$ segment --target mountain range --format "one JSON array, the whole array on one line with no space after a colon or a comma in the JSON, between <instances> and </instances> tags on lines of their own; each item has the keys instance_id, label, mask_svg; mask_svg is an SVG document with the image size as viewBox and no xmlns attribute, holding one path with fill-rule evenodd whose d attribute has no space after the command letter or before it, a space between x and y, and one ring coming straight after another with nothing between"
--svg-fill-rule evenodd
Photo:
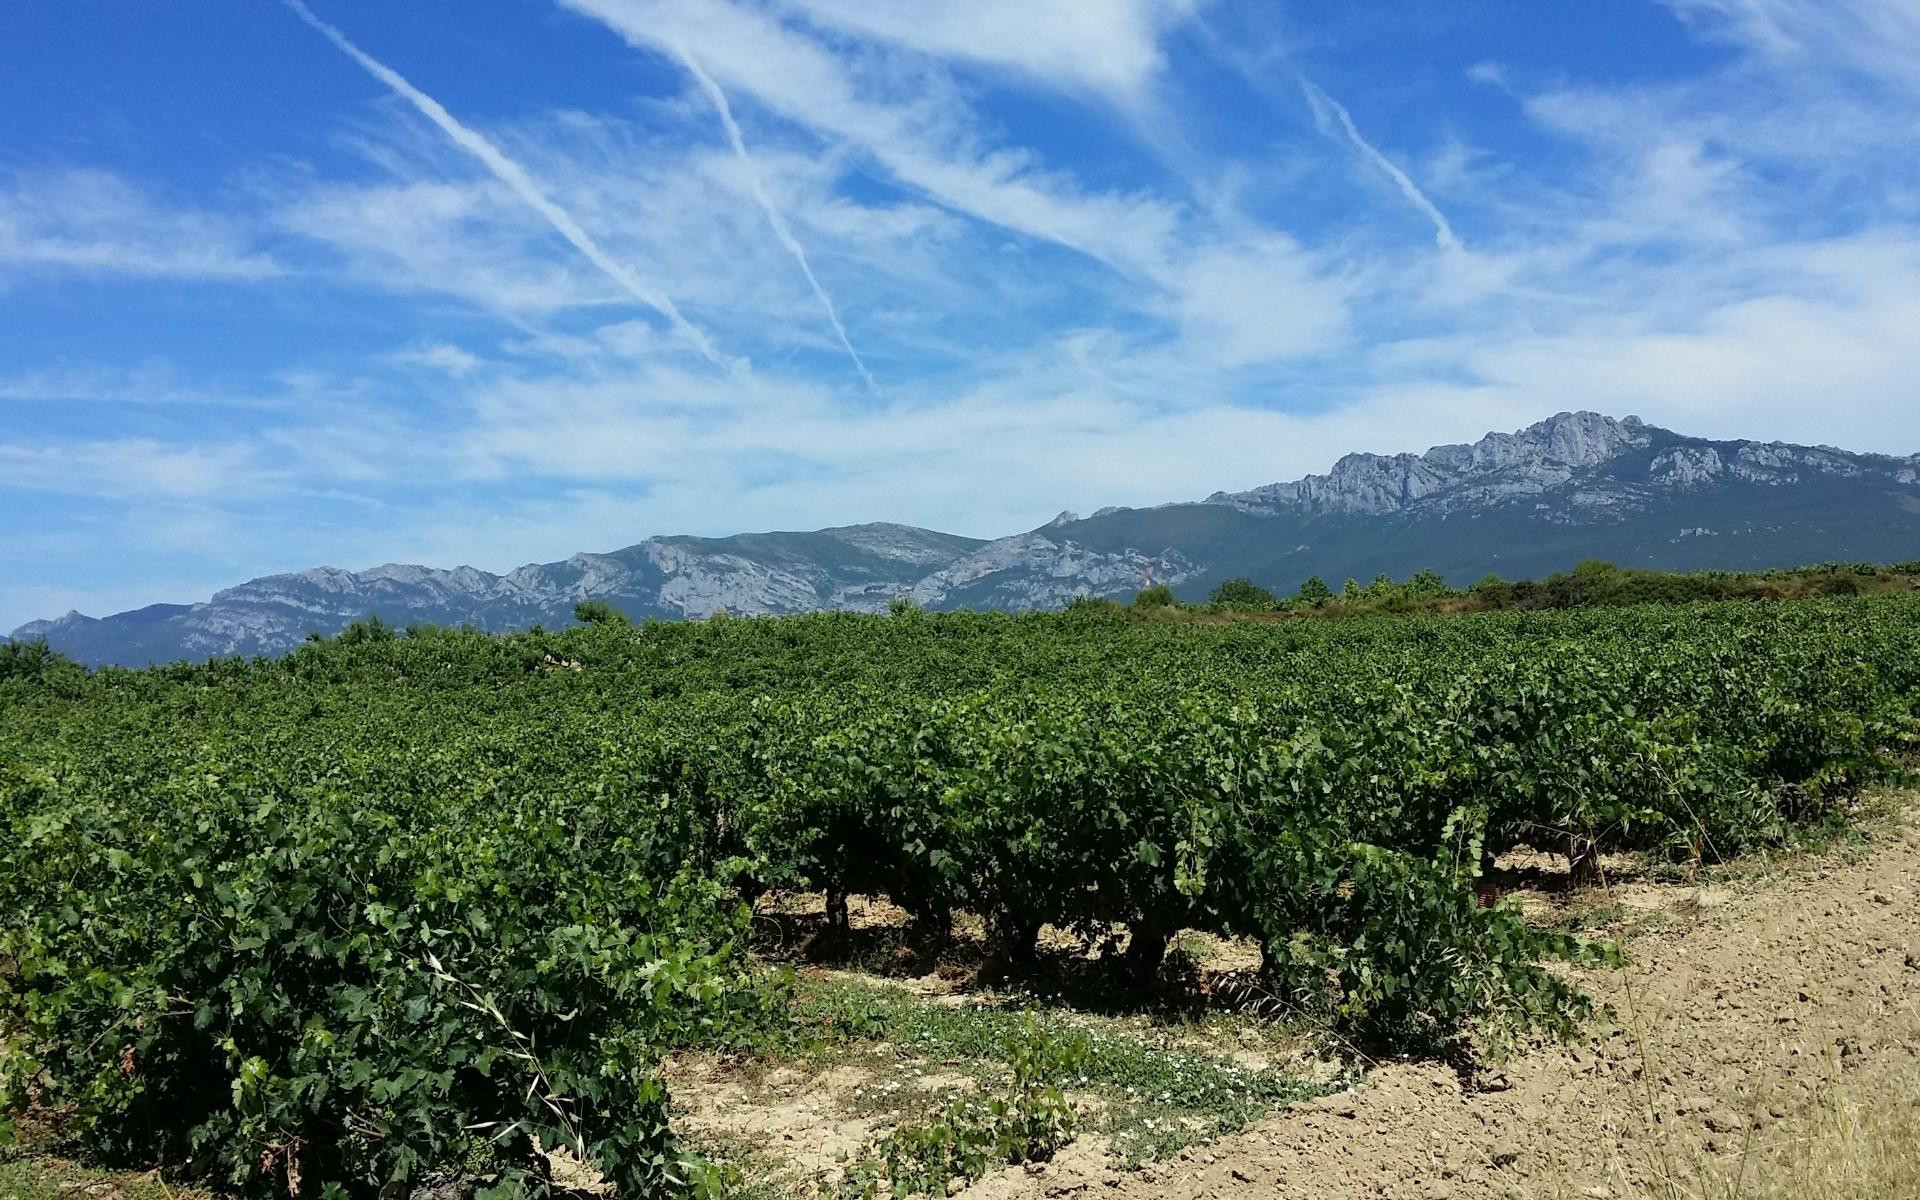
<instances>
[{"instance_id":1,"label":"mountain range","mask_svg":"<svg viewBox=\"0 0 1920 1200\"><path fill-rule=\"evenodd\" d=\"M1217 582L1240 575L1285 592L1313 573L1333 581L1434 569L1458 586L1493 572L1509 578L1545 575L1593 556L1623 565L1675 569L1752 569L1827 561L1920 560L1920 454L1906 458L1779 443L1689 437L1630 418L1580 411L1418 455L1347 454L1327 474L1149 508L1108 508L1084 518L1066 512L1037 529L989 541L884 523L724 537L659 536L610 553L585 553L505 573L391 564L357 572L328 567L256 578L195 604L160 604L95 619L77 613L21 626L13 641L40 639L84 663L129 665L222 655L274 654L373 614L395 625L432 623L500 630L567 623L578 600L600 598L633 617L778 614L835 609L878 612L900 595L928 608L1029 609L1060 607L1078 596L1128 597L1146 582L1167 583L1183 598L1202 598Z\"/></svg>"}]
</instances>

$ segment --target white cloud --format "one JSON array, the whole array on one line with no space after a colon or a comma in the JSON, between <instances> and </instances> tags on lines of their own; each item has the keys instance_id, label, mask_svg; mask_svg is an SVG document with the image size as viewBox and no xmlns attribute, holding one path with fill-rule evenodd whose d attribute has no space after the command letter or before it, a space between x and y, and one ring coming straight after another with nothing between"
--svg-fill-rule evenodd
<instances>
[{"instance_id":1,"label":"white cloud","mask_svg":"<svg viewBox=\"0 0 1920 1200\"><path fill-rule=\"evenodd\" d=\"M701 355L718 366L737 368L740 364L721 355L704 332L689 322L668 295L642 278L630 267L614 257L519 163L482 134L458 120L441 105L389 67L363 52L336 28L318 19L300 0L283 0L285 5L368 72L408 102L466 152L473 156L593 265L635 299L660 313Z\"/></svg>"},{"instance_id":2,"label":"white cloud","mask_svg":"<svg viewBox=\"0 0 1920 1200\"><path fill-rule=\"evenodd\" d=\"M795 0L811 22L941 57L974 61L1017 71L1050 88L1079 87L1132 103L1166 65L1158 43L1162 31L1184 19L1194 7L1193 0L1062 0L1040 5L1020 0L907 0L883 5L855 0Z\"/></svg>"},{"instance_id":3,"label":"white cloud","mask_svg":"<svg viewBox=\"0 0 1920 1200\"><path fill-rule=\"evenodd\" d=\"M464 378L481 366L484 360L458 346L447 343L434 343L396 352L387 357L398 364L422 367L441 372L456 378Z\"/></svg>"},{"instance_id":4,"label":"white cloud","mask_svg":"<svg viewBox=\"0 0 1920 1200\"><path fill-rule=\"evenodd\" d=\"M686 47L713 79L830 144L851 143L885 167L895 182L977 222L1076 251L1114 270L1118 280L1100 286L1122 319L1145 314L1173 321L1177 330L1201 335L1188 360L1216 353L1227 367L1303 354L1332 345L1344 329L1348 287L1337 270L1273 232L1217 231L1202 215L1162 196L1094 191L1018 149L993 147L964 103L949 93L932 65L865 67L860 56L837 56L824 44L758 10L727 0L687 7L660 0L562 0L568 6L604 21L634 45L669 56ZM932 25L918 38L892 37L896 16L853 17L837 7L830 14L873 35L946 54L944 37ZM1185 10L1176 5L1128 24L1137 38ZM1055 13L1030 18L1040 28L1068 19ZM1110 316L1093 308L1086 319L1099 324ZM922 85L903 95L902 78Z\"/></svg>"},{"instance_id":5,"label":"white cloud","mask_svg":"<svg viewBox=\"0 0 1920 1200\"><path fill-rule=\"evenodd\" d=\"M146 438L119 438L102 440L50 441L34 444L0 443L0 487L134 500L227 497L252 493L268 478L251 447L239 442L186 445L165 443Z\"/></svg>"},{"instance_id":6,"label":"white cloud","mask_svg":"<svg viewBox=\"0 0 1920 1200\"><path fill-rule=\"evenodd\" d=\"M1388 367L1401 380L1378 385L1376 395L1445 397L1469 412L1484 404L1512 412L1591 408L1619 415L1631 412L1684 433L1719 437L1774 439L1908 453L1920 448L1920 407L1912 402L1912 380L1920 377L1920 340L1907 335L1920 326L1920 228L1769 248L1749 254L1729 278L1707 275L1695 289L1675 280L1637 277L1639 306L1622 303L1562 322L1562 327L1538 333L1485 331L1424 341L1388 352Z\"/></svg>"},{"instance_id":7,"label":"white cloud","mask_svg":"<svg viewBox=\"0 0 1920 1200\"><path fill-rule=\"evenodd\" d=\"M170 408L269 408L276 402L258 394L230 392L189 383L176 370L161 362L127 368L99 365L30 369L0 377L0 401L47 407L117 405Z\"/></svg>"},{"instance_id":8,"label":"white cloud","mask_svg":"<svg viewBox=\"0 0 1920 1200\"><path fill-rule=\"evenodd\" d=\"M843 62L815 40L729 0L686 6L659 0L561 0L566 6L601 20L639 47L670 55L677 44L688 47L716 80L732 91L749 93L774 113L834 141L850 142L872 156L900 183L958 211L1025 236L1055 242L1127 270L1151 273L1161 265L1179 217L1176 206L1148 196L1087 192L1062 175L1045 171L1026 152L985 148L968 128L965 114L925 97L939 91L938 80L916 79L917 87L903 87L897 80L857 81Z\"/></svg>"},{"instance_id":9,"label":"white cloud","mask_svg":"<svg viewBox=\"0 0 1920 1200\"><path fill-rule=\"evenodd\" d=\"M286 230L340 250L354 275L390 288L444 291L488 309L519 315L530 315L583 306L624 304L626 297L597 275L584 278L542 251L536 243L547 231L498 184L415 181L372 184L320 184L290 199L277 215Z\"/></svg>"},{"instance_id":10,"label":"white cloud","mask_svg":"<svg viewBox=\"0 0 1920 1200\"><path fill-rule=\"evenodd\" d=\"M1311 258L1287 237L1273 235L1237 244L1223 243L1202 248L1177 270L1179 287L1172 311L1186 339L1186 357L1230 367L1295 357L1330 349L1349 334L1348 311L1341 289L1328 283Z\"/></svg>"},{"instance_id":11,"label":"white cloud","mask_svg":"<svg viewBox=\"0 0 1920 1200\"><path fill-rule=\"evenodd\" d=\"M1590 145L1601 165L1591 176L1596 193L1581 197L1577 212L1567 213L1567 233L1599 246L1673 241L1726 245L1747 237L1761 199L1743 162L1713 148L1724 143L1669 111L1679 98L1654 94L1564 90L1533 95L1524 103L1527 114L1548 130Z\"/></svg>"},{"instance_id":12,"label":"white cloud","mask_svg":"<svg viewBox=\"0 0 1920 1200\"><path fill-rule=\"evenodd\" d=\"M767 218L754 197L754 181L735 154L711 147L711 113L694 112L685 121L689 138L667 143L622 120L545 119L498 132L500 140L568 195L570 208L619 256L650 263L657 277L733 347L780 354L798 347L845 350L819 319L818 300L776 239L766 236ZM374 164L390 178L368 182L303 184L271 197L281 227L328 251L342 283L446 294L502 319L523 334L521 350L575 357L601 352L576 326L629 303L624 293L579 261L512 193L492 179L462 179L465 165L436 140L412 140L398 154L371 147ZM929 320L975 301L977 293L956 274L950 252L966 231L956 219L925 204L853 200L837 193L841 163L783 146L758 147L753 159L759 183L796 238L807 237L821 253L809 257L824 288L836 277L855 281L858 320L880 322L880 332L896 336L901 320ZM650 345L649 354L671 351L670 335Z\"/></svg>"},{"instance_id":13,"label":"white cloud","mask_svg":"<svg viewBox=\"0 0 1920 1200\"><path fill-rule=\"evenodd\" d=\"M115 174L99 170L68 170L15 177L0 193L0 283L11 273L63 273L250 282L278 275L283 269L270 255L255 247L244 225L213 214L169 207L147 196Z\"/></svg>"},{"instance_id":14,"label":"white cloud","mask_svg":"<svg viewBox=\"0 0 1920 1200\"><path fill-rule=\"evenodd\" d=\"M1907 0L1666 0L1672 8L1706 32L1739 44L1789 71L1823 70L1855 73L1908 90L1920 90L1920 7Z\"/></svg>"}]
</instances>

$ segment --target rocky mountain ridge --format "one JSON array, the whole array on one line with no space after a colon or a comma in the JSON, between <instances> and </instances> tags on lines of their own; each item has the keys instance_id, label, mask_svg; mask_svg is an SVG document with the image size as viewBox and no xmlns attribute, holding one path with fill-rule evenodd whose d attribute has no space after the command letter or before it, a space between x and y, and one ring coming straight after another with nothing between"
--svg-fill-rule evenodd
<instances>
[{"instance_id":1,"label":"rocky mountain ridge","mask_svg":"<svg viewBox=\"0 0 1920 1200\"><path fill-rule=\"evenodd\" d=\"M1582 411L1418 455L1347 454L1327 474L1148 509L1104 508L1083 519L1068 511L1035 530L988 541L888 523L717 538L658 536L610 553L586 553L505 573L392 564L357 572L328 567L253 579L192 605L159 605L98 619L77 613L20 627L14 640L40 639L86 662L128 664L233 654L274 654L372 613L394 624L467 624L498 630L567 622L578 599L600 598L637 617L702 617L722 608L739 616L829 610L876 612L901 595L927 607L1021 610L1058 607L1083 594L1124 597L1151 581L1197 596L1220 579L1242 574L1284 591L1312 572L1332 579L1433 568L1462 583L1485 573L1542 574L1590 556L1665 568L1759 567L1836 559L1920 559L1920 455L1902 458L1788 444L1694 439L1638 421Z\"/></svg>"},{"instance_id":2,"label":"rocky mountain ridge","mask_svg":"<svg viewBox=\"0 0 1920 1200\"><path fill-rule=\"evenodd\" d=\"M1580 504L1605 508L1654 491L1683 492L1727 479L1772 486L1794 485L1802 472L1856 477L1882 471L1895 483L1911 485L1920 479L1920 455L1904 459L1782 443L1716 442L1682 438L1630 416L1619 420L1593 412L1564 413L1514 433L1490 433L1475 443L1436 446L1422 455L1343 455L1330 473L1235 493L1217 492L1207 500L1253 513L1282 511L1382 515L1424 506L1435 511L1457 511L1475 506L1541 496L1580 482L1590 485L1574 492ZM1643 479L1614 472L1595 472L1642 451L1650 453Z\"/></svg>"}]
</instances>

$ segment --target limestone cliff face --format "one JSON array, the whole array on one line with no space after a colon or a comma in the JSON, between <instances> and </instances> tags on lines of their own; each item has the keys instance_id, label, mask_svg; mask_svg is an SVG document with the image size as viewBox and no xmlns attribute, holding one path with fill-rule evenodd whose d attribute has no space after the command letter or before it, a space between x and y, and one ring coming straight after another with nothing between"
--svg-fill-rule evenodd
<instances>
[{"instance_id":1,"label":"limestone cliff face","mask_svg":"<svg viewBox=\"0 0 1920 1200\"><path fill-rule=\"evenodd\" d=\"M1852 478L1880 476L1899 486L1915 483L1920 456L1904 459L1777 443L1717 442L1681 438L1631 417L1618 419L1592 412L1562 413L1515 433L1491 433L1475 443L1437 446L1421 455L1348 454L1328 473L1236 493L1217 492L1206 501L1257 514L1293 513L1383 515L1420 508L1440 514L1553 496L1574 509L1631 511L1656 493L1681 493L1733 481L1776 486L1794 485L1809 475Z\"/></svg>"},{"instance_id":2,"label":"limestone cliff face","mask_svg":"<svg viewBox=\"0 0 1920 1200\"><path fill-rule=\"evenodd\" d=\"M1833 558L1920 559L1920 456L1898 458L1787 444L1692 439L1638 421L1581 411L1419 455L1347 454L1326 474L1154 509L1101 508L1086 520L1066 511L1036 530L987 541L887 523L722 538L654 537L611 553L586 553L505 573L394 564L356 572L328 567L253 579L193 605L159 605L98 619L77 613L20 627L15 640L41 639L89 664L127 664L235 654L273 654L372 614L396 625L431 623L501 630L566 623L579 599L600 598L636 617L785 614L820 610L881 611L898 596L931 608L1045 609L1085 596L1127 597L1146 583L1165 583L1192 596L1228 575L1247 574L1285 590L1310 572L1368 577L1431 566L1470 575L1524 561L1529 569L1558 569L1589 555L1656 566L1763 566Z\"/></svg>"},{"instance_id":3,"label":"limestone cliff face","mask_svg":"<svg viewBox=\"0 0 1920 1200\"><path fill-rule=\"evenodd\" d=\"M1458 507L1545 492L1564 485L1583 472L1650 444L1649 428L1632 416L1619 421L1594 412L1564 413L1514 433L1491 433L1476 443L1436 446L1422 455L1349 454L1338 461L1330 473L1235 493L1215 493L1209 500L1255 513L1290 508L1318 512L1376 515L1400 511L1421 503Z\"/></svg>"},{"instance_id":4,"label":"limestone cliff face","mask_svg":"<svg viewBox=\"0 0 1920 1200\"><path fill-rule=\"evenodd\" d=\"M1099 552L1048 532L1057 522L1041 530L993 541L917 582L909 596L925 607L942 607L955 598L963 598L965 607L1021 611L1062 607L1080 596L1127 596L1149 583L1176 585L1196 575L1197 566L1172 550L1151 556L1136 549Z\"/></svg>"}]
</instances>

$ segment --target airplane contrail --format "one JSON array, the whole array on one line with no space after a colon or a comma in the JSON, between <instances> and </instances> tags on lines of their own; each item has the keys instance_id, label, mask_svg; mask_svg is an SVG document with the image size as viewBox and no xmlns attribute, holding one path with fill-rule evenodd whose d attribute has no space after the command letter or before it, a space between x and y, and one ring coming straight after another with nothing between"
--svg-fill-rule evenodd
<instances>
[{"instance_id":1,"label":"airplane contrail","mask_svg":"<svg viewBox=\"0 0 1920 1200\"><path fill-rule=\"evenodd\" d=\"M548 196L531 174L484 136L456 119L447 109L390 68L364 52L336 28L315 16L301 0L282 0L296 15L429 119L458 146L473 156L548 222L550 226L602 272L645 305L656 310L709 361L730 371L741 369L742 364L721 354L703 332L686 319L668 295L644 281L605 250L566 210Z\"/></svg>"},{"instance_id":2,"label":"airplane contrail","mask_svg":"<svg viewBox=\"0 0 1920 1200\"><path fill-rule=\"evenodd\" d=\"M722 88L701 66L686 47L676 42L672 49L713 103L735 155L746 171L753 194L778 239L796 261L822 307L838 339L871 390L878 390L875 380L852 345L832 300L814 273L804 249L767 193Z\"/></svg>"},{"instance_id":3,"label":"airplane contrail","mask_svg":"<svg viewBox=\"0 0 1920 1200\"><path fill-rule=\"evenodd\" d=\"M1350 142L1371 162L1394 182L1405 197L1433 223L1436 231L1436 243L1443 250L1459 250L1461 243L1444 214L1430 201L1409 176L1361 135L1346 108L1305 77L1300 75L1299 80L1305 96L1316 117L1324 126L1330 113Z\"/></svg>"}]
</instances>

